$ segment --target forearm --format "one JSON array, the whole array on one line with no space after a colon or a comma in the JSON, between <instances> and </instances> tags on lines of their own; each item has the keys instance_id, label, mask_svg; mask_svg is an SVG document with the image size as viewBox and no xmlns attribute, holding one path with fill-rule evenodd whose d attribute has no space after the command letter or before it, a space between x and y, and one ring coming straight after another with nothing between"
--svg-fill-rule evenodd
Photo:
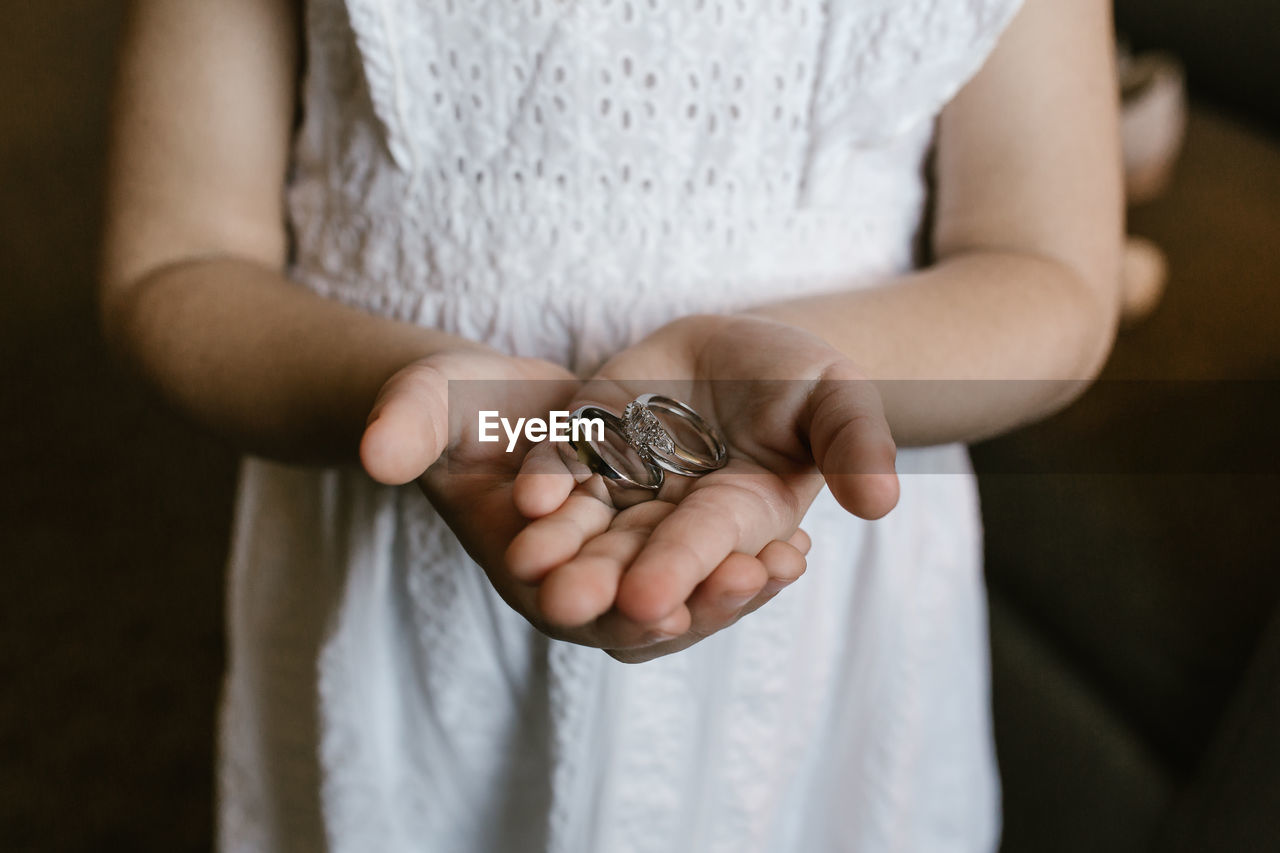
<instances>
[{"instance_id":1,"label":"forearm","mask_svg":"<svg viewBox=\"0 0 1280 853\"><path fill-rule=\"evenodd\" d=\"M896 441L903 446L977 440L1047 415L1074 399L1096 374L1109 351L1114 331L1115 308L1099 299L1097 289L1086 287L1066 265L1033 255L992 251L963 253L879 287L821 295L762 306L749 313L779 320L815 333L858 365L879 387Z\"/></svg>"},{"instance_id":2,"label":"forearm","mask_svg":"<svg viewBox=\"0 0 1280 853\"><path fill-rule=\"evenodd\" d=\"M327 464L356 462L360 437L379 388L393 373L411 362L444 349L480 346L454 336L374 316L316 295L262 264L227 258L177 263L152 272L127 288L107 288L102 307L103 327L112 348L153 385L165 400L194 421L245 450L283 460Z\"/></svg>"}]
</instances>

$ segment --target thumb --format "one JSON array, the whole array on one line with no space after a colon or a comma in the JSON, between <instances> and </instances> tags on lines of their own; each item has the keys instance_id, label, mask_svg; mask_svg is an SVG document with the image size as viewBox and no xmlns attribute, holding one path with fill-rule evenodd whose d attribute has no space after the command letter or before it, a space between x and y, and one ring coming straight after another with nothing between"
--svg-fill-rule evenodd
<instances>
[{"instance_id":1,"label":"thumb","mask_svg":"<svg viewBox=\"0 0 1280 853\"><path fill-rule=\"evenodd\" d=\"M875 519L884 516L896 505L899 495L899 484L895 469L896 447L890 432L879 394L873 383L848 369L828 370L811 392L800 426L808 438L814 460L836 499L846 510L862 518Z\"/></svg>"},{"instance_id":2,"label":"thumb","mask_svg":"<svg viewBox=\"0 0 1280 853\"><path fill-rule=\"evenodd\" d=\"M360 458L365 469L374 480L389 485L398 485L410 482L423 474L442 454L448 443L448 383L443 373L429 365L415 363L394 374L381 388L371 411L360 445Z\"/></svg>"}]
</instances>

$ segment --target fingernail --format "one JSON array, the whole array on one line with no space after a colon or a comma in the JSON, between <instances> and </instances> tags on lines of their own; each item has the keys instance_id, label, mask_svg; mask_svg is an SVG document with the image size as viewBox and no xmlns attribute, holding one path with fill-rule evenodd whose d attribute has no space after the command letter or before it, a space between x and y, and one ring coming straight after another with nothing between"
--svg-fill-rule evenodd
<instances>
[{"instance_id":1,"label":"fingernail","mask_svg":"<svg viewBox=\"0 0 1280 853\"><path fill-rule=\"evenodd\" d=\"M727 609L738 609L744 606L751 601L755 597L755 593L732 593L722 596L722 605Z\"/></svg>"},{"instance_id":2,"label":"fingernail","mask_svg":"<svg viewBox=\"0 0 1280 853\"><path fill-rule=\"evenodd\" d=\"M650 631L643 636L642 643L648 645L672 639L674 639L676 635L661 631Z\"/></svg>"}]
</instances>

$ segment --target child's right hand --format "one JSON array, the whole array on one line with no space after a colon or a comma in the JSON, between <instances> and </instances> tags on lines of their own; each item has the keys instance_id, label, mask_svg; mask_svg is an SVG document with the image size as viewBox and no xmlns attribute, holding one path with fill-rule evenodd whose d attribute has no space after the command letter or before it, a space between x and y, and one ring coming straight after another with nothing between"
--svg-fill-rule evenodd
<instances>
[{"instance_id":1,"label":"child's right hand","mask_svg":"<svg viewBox=\"0 0 1280 853\"><path fill-rule=\"evenodd\" d=\"M509 453L506 440L480 443L474 430L460 429L461 413L454 412L454 429L450 429L449 380L468 382L454 387L470 418L480 409L496 410L507 419L545 417L552 410L566 410L582 383L564 368L544 360L511 357L478 345L442 351L407 365L384 383L371 412L360 448L361 461L372 478L389 485L415 481L506 602L538 629L554 638L605 649L623 660L621 652L653 644L653 627L636 623L614 610L581 627L566 627L545 616L544 607L563 610L568 604L556 600L539 602L539 585L515 578L507 566L506 553L511 542L531 521L517 510L511 492L529 447L525 442ZM768 566L770 573L794 577L803 572L809 540L801 531L790 543L771 542L756 559ZM600 511L599 502L585 497L577 503L572 498L559 514L568 524L578 512L584 530L592 525L591 514ZM736 554L725 560L711 575L731 578L742 573L750 555ZM561 589L555 595L572 597L576 591ZM709 577L708 589L718 584Z\"/></svg>"}]
</instances>

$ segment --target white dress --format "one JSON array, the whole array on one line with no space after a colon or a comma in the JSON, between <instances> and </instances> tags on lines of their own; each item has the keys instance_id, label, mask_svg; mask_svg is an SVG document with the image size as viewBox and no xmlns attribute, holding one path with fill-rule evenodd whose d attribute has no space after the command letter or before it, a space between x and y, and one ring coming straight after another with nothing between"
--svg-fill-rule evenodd
<instances>
[{"instance_id":1,"label":"white dress","mask_svg":"<svg viewBox=\"0 0 1280 853\"><path fill-rule=\"evenodd\" d=\"M220 843L224 850L622 853L993 850L999 833L999 791L990 726L987 641L976 486L962 446L902 451L902 502L881 522L847 516L824 490L804 522L814 541L807 575L753 615L686 651L641 665L621 665L598 650L546 639L508 608L416 489L377 487L357 470L296 469L250 458L243 465L228 584L229 658L220 743ZM735 310L779 298L872 284L910 268L924 195L922 165L938 110L980 66L1019 3L1015 0L313 0L306 11L304 108L287 199L297 250L292 274L307 288L374 312L483 340L514 354L549 358L583 373L629 342L684 313Z\"/></svg>"}]
</instances>

